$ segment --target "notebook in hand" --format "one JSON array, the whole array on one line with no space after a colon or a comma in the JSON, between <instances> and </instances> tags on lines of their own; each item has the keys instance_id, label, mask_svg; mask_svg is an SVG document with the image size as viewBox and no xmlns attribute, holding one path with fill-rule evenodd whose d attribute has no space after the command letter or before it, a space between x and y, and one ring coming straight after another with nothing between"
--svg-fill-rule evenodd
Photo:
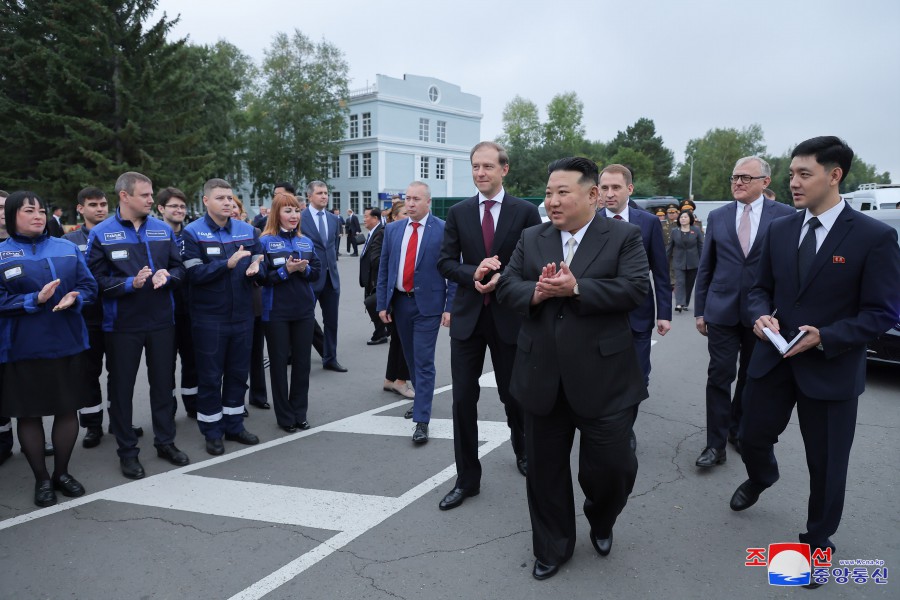
<instances>
[{"instance_id":1,"label":"notebook in hand","mask_svg":"<svg viewBox=\"0 0 900 600\"><path fill-rule=\"evenodd\" d=\"M808 332L804 330L799 331L789 342L782 336L780 332L774 332L767 327L763 327L763 331L768 338L778 350L781 355L785 354L803 338Z\"/></svg>"}]
</instances>

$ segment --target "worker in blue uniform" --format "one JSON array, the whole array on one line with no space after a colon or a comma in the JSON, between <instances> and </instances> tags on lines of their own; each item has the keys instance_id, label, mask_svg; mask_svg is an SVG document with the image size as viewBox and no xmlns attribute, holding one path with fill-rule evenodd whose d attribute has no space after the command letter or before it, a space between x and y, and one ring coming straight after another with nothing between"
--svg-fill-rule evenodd
<instances>
[{"instance_id":1,"label":"worker in blue uniform","mask_svg":"<svg viewBox=\"0 0 900 600\"><path fill-rule=\"evenodd\" d=\"M264 275L264 267L259 266L263 256L257 230L250 224L230 217L234 203L231 185L223 179L210 179L203 187L203 199L206 215L186 226L184 240L184 263L188 277L191 318L198 373L197 421L200 430L206 439L206 451L212 455L224 454L223 439L250 445L258 444L260 438L244 429L244 397L247 390L254 315L252 301L252 288L254 280Z\"/></svg>"}]
</instances>

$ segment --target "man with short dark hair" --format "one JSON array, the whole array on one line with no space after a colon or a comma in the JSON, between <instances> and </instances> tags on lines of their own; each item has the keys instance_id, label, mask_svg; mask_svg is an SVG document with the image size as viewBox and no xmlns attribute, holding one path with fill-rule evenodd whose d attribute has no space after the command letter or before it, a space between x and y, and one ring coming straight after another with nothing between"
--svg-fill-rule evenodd
<instances>
[{"instance_id":1,"label":"man with short dark hair","mask_svg":"<svg viewBox=\"0 0 900 600\"><path fill-rule=\"evenodd\" d=\"M115 215L94 226L90 233L87 245L88 265L98 284L103 302L103 326L107 355L109 413L113 433L117 440L122 473L126 478L141 479L146 474L138 458L137 436L131 426L133 413L132 402L141 356L146 349L154 441L158 456L177 466L189 464L189 457L174 445L175 430L172 388L172 373L175 357L173 298L172 290L183 283L184 269L174 232L163 222L150 216L153 203L152 181L138 172L126 172L118 178L115 187L119 202Z\"/></svg>"},{"instance_id":2,"label":"man with short dark hair","mask_svg":"<svg viewBox=\"0 0 900 600\"><path fill-rule=\"evenodd\" d=\"M373 324L374 330L371 339L367 341L367 345L380 345L388 342L386 326L379 317L376 309L375 298L384 233L384 226L381 220L381 210L375 206L364 209L364 224L369 232L360 255L360 263L359 284L364 290L364 305Z\"/></svg>"},{"instance_id":3,"label":"man with short dark hair","mask_svg":"<svg viewBox=\"0 0 900 600\"><path fill-rule=\"evenodd\" d=\"M570 458L575 431L581 431L578 480L585 495L584 513L590 524L589 540L601 557L611 553L614 525L634 486L638 465L629 441L635 405L647 397L647 390L633 344L628 314L644 301L649 288L649 264L638 227L597 216L598 172L595 162L584 158L564 158L550 164L545 203L551 221L525 230L498 284L497 299L525 317L518 339L511 391L525 411L525 435L528 460L527 491L533 532L534 576L539 581L553 576L575 551L576 529Z\"/></svg>"},{"instance_id":4,"label":"man with short dark hair","mask_svg":"<svg viewBox=\"0 0 900 600\"><path fill-rule=\"evenodd\" d=\"M353 249L351 256L358 256L358 244L356 241L356 235L362 232L358 217L354 214L353 210L348 208L347 211L347 217L345 221L345 230L347 241L347 252L350 253L351 245Z\"/></svg>"},{"instance_id":5,"label":"man with short dark hair","mask_svg":"<svg viewBox=\"0 0 900 600\"><path fill-rule=\"evenodd\" d=\"M826 136L806 140L793 149L790 167L790 188L797 213L773 222L762 246L757 275L747 302L747 311L755 321L753 330L758 338L750 361L744 400L745 411L740 436L748 479L738 487L731 500L731 510L741 511L755 504L761 493L780 479L773 446L787 426L795 407L806 455L810 488L806 529L798 538L812 549L836 550L830 538L838 528L843 510L849 460L857 419L858 398L866 385L866 344L900 320L900 249L895 229L852 208L840 197L839 186L849 172L854 153L841 138ZM804 336L784 354L770 342L766 330L790 341L799 332Z\"/></svg>"},{"instance_id":6,"label":"man with short dark hair","mask_svg":"<svg viewBox=\"0 0 900 600\"><path fill-rule=\"evenodd\" d=\"M184 237L184 263L190 285L190 308L198 375L197 418L198 426L206 441L206 452L215 456L225 453L223 439L247 445L259 444L259 438L244 428L244 399L248 386L254 315L252 297L253 282L260 276L263 255L258 233L252 225L231 217L235 205L231 185L223 179L213 178L206 182L203 189L203 203L206 208L206 215L186 226Z\"/></svg>"}]
</instances>

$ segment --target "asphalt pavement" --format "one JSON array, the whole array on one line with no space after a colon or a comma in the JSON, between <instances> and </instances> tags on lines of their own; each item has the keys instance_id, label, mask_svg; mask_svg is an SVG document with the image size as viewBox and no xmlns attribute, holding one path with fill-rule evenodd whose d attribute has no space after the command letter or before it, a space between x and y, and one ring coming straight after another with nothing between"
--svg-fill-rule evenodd
<instances>
[{"instance_id":1,"label":"asphalt pavement","mask_svg":"<svg viewBox=\"0 0 900 600\"><path fill-rule=\"evenodd\" d=\"M342 255L339 266L343 283L337 357L350 373L325 372L314 352L310 382L310 431L288 434L277 428L272 412L250 407L246 427L262 439L260 446L246 447L227 441L224 457L207 456L202 435L179 405L176 444L191 457L191 465L178 469L154 455L144 369L135 388L135 424L144 427L141 458L148 477L134 483L120 474L114 438L107 434L97 449L76 448L69 471L87 487L88 495L39 510L32 504L33 478L20 449L0 469L0 598L201 599L363 598L367 599L550 598L786 598L796 594L824 597L897 598L900 581L829 583L815 591L769 586L765 567L745 566L748 548L795 541L805 525L808 478L796 414L776 448L782 479L746 512L731 512L728 499L746 476L740 457L729 446L727 463L706 472L693 465L705 442L706 345L688 314L675 315L672 331L653 346L650 398L643 404L636 425L639 467L635 488L617 524L612 553L604 559L592 549L580 507L583 497L575 483L579 537L574 556L554 578L540 583L531 577L533 554L524 478L517 472L489 362L485 367L480 408L483 475L481 494L444 513L436 505L454 482L448 330L441 329L436 359L437 382L430 442L421 447L411 444L412 424L402 417L411 402L381 389L388 346L366 346L371 331L357 281L358 259ZM882 560L890 571L900 568L898 485L900 481L900 368L871 365L860 406L842 526L833 538L839 559ZM577 472L577 439L571 467Z\"/></svg>"}]
</instances>

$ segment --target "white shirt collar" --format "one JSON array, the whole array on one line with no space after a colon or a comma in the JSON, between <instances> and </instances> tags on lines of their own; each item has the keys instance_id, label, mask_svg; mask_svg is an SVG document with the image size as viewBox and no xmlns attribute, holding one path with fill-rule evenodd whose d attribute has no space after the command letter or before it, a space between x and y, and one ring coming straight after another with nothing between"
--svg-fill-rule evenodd
<instances>
[{"instance_id":1,"label":"white shirt collar","mask_svg":"<svg viewBox=\"0 0 900 600\"><path fill-rule=\"evenodd\" d=\"M501 205L505 195L505 189L501 186L499 192L492 198L487 198L480 191L478 195L479 199L479 204L483 204L487 200L491 200L496 202Z\"/></svg>"},{"instance_id":2,"label":"white shirt collar","mask_svg":"<svg viewBox=\"0 0 900 600\"><path fill-rule=\"evenodd\" d=\"M842 198L838 204L822 213L817 217L824 231L827 232L833 227L839 215L843 210L845 206L845 202ZM805 211L803 225L805 227L807 223L813 216L808 209Z\"/></svg>"}]
</instances>

